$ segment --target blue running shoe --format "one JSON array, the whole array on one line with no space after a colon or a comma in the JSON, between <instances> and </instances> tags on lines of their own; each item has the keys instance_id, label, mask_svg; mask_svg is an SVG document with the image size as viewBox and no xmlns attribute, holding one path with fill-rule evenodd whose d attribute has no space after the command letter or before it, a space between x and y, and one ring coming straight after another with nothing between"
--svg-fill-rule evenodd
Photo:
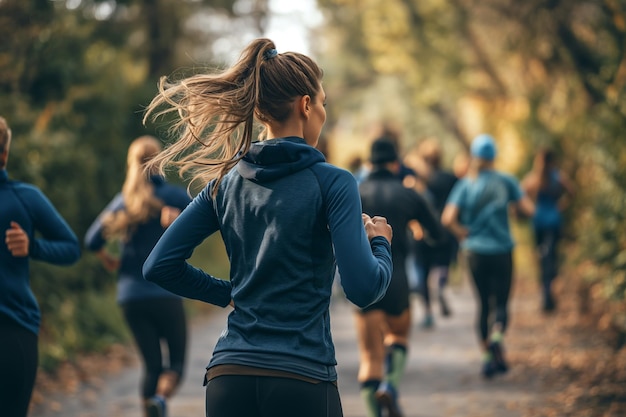
<instances>
[{"instance_id":1,"label":"blue running shoe","mask_svg":"<svg viewBox=\"0 0 626 417\"><path fill-rule=\"evenodd\" d=\"M383 381L379 387L376 393L376 398L382 408L386 408L388 411L388 417L403 417L399 404L398 399L398 395L396 389L390 384L387 381Z\"/></svg>"}]
</instances>

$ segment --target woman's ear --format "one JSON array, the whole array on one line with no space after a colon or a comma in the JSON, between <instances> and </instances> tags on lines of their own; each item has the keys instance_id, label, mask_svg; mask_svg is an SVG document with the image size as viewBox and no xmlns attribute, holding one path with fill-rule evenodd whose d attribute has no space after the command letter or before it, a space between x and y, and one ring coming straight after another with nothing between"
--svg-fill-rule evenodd
<instances>
[{"instance_id":1,"label":"woman's ear","mask_svg":"<svg viewBox=\"0 0 626 417\"><path fill-rule=\"evenodd\" d=\"M308 119L310 114L311 108L311 98L309 95L305 95L300 97L298 101L298 108L300 112L301 115L306 119Z\"/></svg>"}]
</instances>

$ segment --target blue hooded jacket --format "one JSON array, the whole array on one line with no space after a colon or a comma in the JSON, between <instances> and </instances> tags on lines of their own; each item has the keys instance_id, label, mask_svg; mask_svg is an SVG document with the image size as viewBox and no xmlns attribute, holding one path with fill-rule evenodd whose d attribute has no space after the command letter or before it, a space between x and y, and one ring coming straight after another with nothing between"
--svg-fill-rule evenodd
<instances>
[{"instance_id":1,"label":"blue hooded jacket","mask_svg":"<svg viewBox=\"0 0 626 417\"><path fill-rule=\"evenodd\" d=\"M208 185L166 231L144 264L144 277L177 294L222 306L233 300L235 307L229 316L227 327L218 341L208 367L224 364L244 365L289 372L324 381L336 381L336 358L330 328L329 307L336 260L346 298L362 308L382 298L389 284L392 270L390 246L385 238L377 237L368 242L361 218L361 204L356 182L349 172L326 163L323 154L296 136L253 143L250 150L234 169L227 174L219 186L216 198L211 198L215 181ZM187 263L195 247L217 230L221 233L231 265L230 281L217 279Z\"/></svg>"},{"instance_id":2,"label":"blue hooded jacket","mask_svg":"<svg viewBox=\"0 0 626 417\"><path fill-rule=\"evenodd\" d=\"M17 222L28 235L30 241L28 257L14 257L4 243L4 232L0 249L0 314L7 316L21 326L38 335L40 323L40 311L35 297L30 288L30 278L29 259L33 259L59 265L70 265L80 258L80 247L76 236L43 193L36 186L16 181L9 181L7 171L0 169L0 228L4 231L10 228L11 221ZM42 236L36 237L35 232L39 232Z\"/></svg>"}]
</instances>

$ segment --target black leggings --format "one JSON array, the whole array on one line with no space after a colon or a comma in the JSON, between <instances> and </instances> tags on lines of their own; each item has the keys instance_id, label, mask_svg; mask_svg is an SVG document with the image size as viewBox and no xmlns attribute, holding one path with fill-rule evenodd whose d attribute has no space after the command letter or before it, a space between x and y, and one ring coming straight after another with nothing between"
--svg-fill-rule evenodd
<instances>
[{"instance_id":1,"label":"black leggings","mask_svg":"<svg viewBox=\"0 0 626 417\"><path fill-rule=\"evenodd\" d=\"M2 417L26 417L35 379L38 363L38 336L7 317L0 315L0 334L2 338L0 345L0 408Z\"/></svg>"},{"instance_id":2,"label":"black leggings","mask_svg":"<svg viewBox=\"0 0 626 417\"><path fill-rule=\"evenodd\" d=\"M141 384L142 397L146 399L155 395L159 378L164 371L174 371L178 376L178 381L182 378L185 362L187 334L185 314L182 299L176 298L161 298L128 302L122 305L124 315L133 335L144 362L144 375ZM161 340L166 341L169 354L168 361L164 365L161 347Z\"/></svg>"},{"instance_id":3,"label":"black leggings","mask_svg":"<svg viewBox=\"0 0 626 417\"><path fill-rule=\"evenodd\" d=\"M448 268L456 259L458 251L458 244L454 236L447 230L444 242L438 246L432 247L422 241L417 241L415 247L417 268L420 268L423 275L420 281L418 290L423 299L426 308L430 310L431 302L431 297L429 281L430 271L437 267L444 267ZM447 283L447 276L444 281L440 276L438 284L440 291Z\"/></svg>"},{"instance_id":4,"label":"black leggings","mask_svg":"<svg viewBox=\"0 0 626 417\"><path fill-rule=\"evenodd\" d=\"M477 326L482 341L486 341L489 336L489 329L493 323L500 323L504 333L508 322L508 303L512 282L513 263L511 252L493 255L485 255L469 252L468 255L468 261L477 293L480 301L479 317ZM495 317L491 318L492 301L495 305Z\"/></svg>"},{"instance_id":5,"label":"black leggings","mask_svg":"<svg viewBox=\"0 0 626 417\"><path fill-rule=\"evenodd\" d=\"M311 383L295 379L279 377L235 375L217 376L209 382L206 388L206 417L328 417L342 417L343 413L337 386L331 382Z\"/></svg>"},{"instance_id":6,"label":"black leggings","mask_svg":"<svg viewBox=\"0 0 626 417\"><path fill-rule=\"evenodd\" d=\"M558 274L559 261L558 256L558 245L560 238L560 231L558 228L546 229L535 228L535 239L537 248L539 253L540 261L541 278L544 291L549 292L552 282Z\"/></svg>"}]
</instances>

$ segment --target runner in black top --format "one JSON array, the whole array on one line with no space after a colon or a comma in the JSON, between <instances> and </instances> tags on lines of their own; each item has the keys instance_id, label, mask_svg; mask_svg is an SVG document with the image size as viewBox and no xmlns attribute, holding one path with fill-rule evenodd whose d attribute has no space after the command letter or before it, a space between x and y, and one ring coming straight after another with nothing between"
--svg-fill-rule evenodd
<instances>
[{"instance_id":1,"label":"runner in black top","mask_svg":"<svg viewBox=\"0 0 626 417\"><path fill-rule=\"evenodd\" d=\"M371 216L384 216L396 231L392 240L392 249L393 273L391 283L385 295L380 301L357 311L356 319L361 357L358 379L361 384L361 393L366 405L369 417L381 417L381 406L387 408L391 417L401 416L398 400L398 386L404 370L408 344L408 336L411 325L410 296L405 267L409 238L408 223L416 219L428 234L427 238L437 240L442 238L444 231L430 205L416 192L403 186L398 175L400 165L395 147L391 141L380 139L372 143L370 161L373 166L372 171L361 184L359 188L364 212Z\"/></svg>"},{"instance_id":2,"label":"runner in black top","mask_svg":"<svg viewBox=\"0 0 626 417\"><path fill-rule=\"evenodd\" d=\"M448 316L452 313L443 291L447 285L450 265L456 258L458 243L452 233L446 230L445 237L440 245L432 246L422 240L416 241L416 252L418 260L418 267L421 268L419 291L424 303L425 314L422 326L429 329L434 323L431 305L431 294L429 282L429 277L436 277L438 292L438 299L442 316ZM417 151L427 168L425 175L426 185L437 215L440 217L449 194L458 179L453 173L443 169L441 165L442 152L439 142L434 139L427 139L419 144Z\"/></svg>"}]
</instances>

